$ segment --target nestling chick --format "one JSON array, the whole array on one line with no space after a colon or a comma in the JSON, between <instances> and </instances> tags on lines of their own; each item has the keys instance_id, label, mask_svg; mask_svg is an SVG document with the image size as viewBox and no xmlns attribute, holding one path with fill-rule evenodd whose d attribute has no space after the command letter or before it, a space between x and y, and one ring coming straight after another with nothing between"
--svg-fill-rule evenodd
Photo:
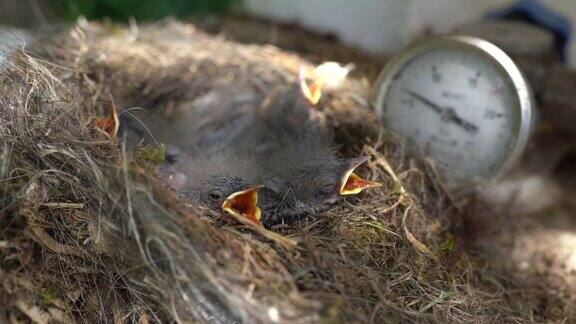
<instances>
[{"instance_id":1,"label":"nestling chick","mask_svg":"<svg viewBox=\"0 0 576 324\"><path fill-rule=\"evenodd\" d=\"M213 99L199 99L193 102L186 102L171 114L166 114L162 107L152 107L146 110L141 109L123 115L121 132L132 145L166 143L166 163L159 168L159 173L169 186L190 204L207 208L216 211L241 214L256 222L260 215L257 203L259 187L254 185L256 167L246 154L230 149L223 140L217 139L225 126L232 127L241 124L240 120L249 114L241 114L215 108L220 107L230 107L237 102L235 98L219 97L210 93L206 96Z\"/></svg>"},{"instance_id":2,"label":"nestling chick","mask_svg":"<svg viewBox=\"0 0 576 324\"><path fill-rule=\"evenodd\" d=\"M121 133L128 138L130 142L136 144L140 143L153 144L163 143L179 148L182 152L189 153L196 151L202 151L204 155L215 153L220 150L226 150L226 147L231 145L231 139L239 137L238 132L251 123L253 113L259 101L254 93L247 90L237 89L233 93L228 89L215 89L194 100L177 103L172 109L167 109L161 105L133 110L121 115Z\"/></svg>"},{"instance_id":3,"label":"nestling chick","mask_svg":"<svg viewBox=\"0 0 576 324\"><path fill-rule=\"evenodd\" d=\"M260 157L262 171L258 180L278 195L274 200L276 204L272 207L262 204L264 211L262 223L269 226L283 222L290 222L308 214L318 213L329 208L348 194L356 194L365 189L378 186L380 184L362 179L353 173L354 169L365 162L367 158L348 159L338 157L333 146L319 138L308 138L300 136L295 136L290 138L278 139L278 146L272 154L266 154ZM351 179L358 179L352 183Z\"/></svg>"},{"instance_id":4,"label":"nestling chick","mask_svg":"<svg viewBox=\"0 0 576 324\"><path fill-rule=\"evenodd\" d=\"M377 187L379 183L362 179L352 172L368 158L347 159L339 157L331 135L320 124L315 110L311 109L305 99L296 87L290 86L279 91L269 98L264 103L255 113L252 121L232 142L231 146L243 152L251 152L260 171L255 181L264 185L276 194L275 199L266 199L266 202L276 202L273 206L262 204L264 211L262 222L266 225L273 225L283 221L287 222L308 214L316 213L327 209L346 195L357 194L365 189Z\"/></svg>"},{"instance_id":5,"label":"nestling chick","mask_svg":"<svg viewBox=\"0 0 576 324\"><path fill-rule=\"evenodd\" d=\"M224 149L218 154L206 156L198 152L193 156L187 156L178 151L167 150L167 163L160 167L159 172L160 176L165 179L166 183L191 205L207 208L216 211L225 211L234 215L247 218L258 224L262 212L258 206L258 192L261 187L251 185L247 179L254 179L252 165L248 161L229 154Z\"/></svg>"}]
</instances>

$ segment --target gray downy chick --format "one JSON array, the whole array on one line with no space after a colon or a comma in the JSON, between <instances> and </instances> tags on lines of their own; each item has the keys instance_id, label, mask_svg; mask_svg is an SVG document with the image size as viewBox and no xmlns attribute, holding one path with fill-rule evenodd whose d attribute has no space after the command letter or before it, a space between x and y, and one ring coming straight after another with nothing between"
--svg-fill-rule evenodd
<instances>
[{"instance_id":1,"label":"gray downy chick","mask_svg":"<svg viewBox=\"0 0 576 324\"><path fill-rule=\"evenodd\" d=\"M136 145L141 143L146 144L155 144L164 143L178 148L183 152L190 153L196 151L201 151L205 154L217 154L219 150L226 150L226 146L231 146L231 139L240 137L239 132L251 123L253 108L259 101L255 93L248 90L237 89L239 92L231 93L229 89L213 89L213 90L193 100L187 100L180 102L169 109L159 104L145 109L133 109L121 115L121 128L120 133L127 137L129 143Z\"/></svg>"},{"instance_id":2,"label":"gray downy chick","mask_svg":"<svg viewBox=\"0 0 576 324\"><path fill-rule=\"evenodd\" d=\"M255 181L262 184L271 191L262 194L274 196L266 198L262 205L263 211L262 223L267 226L298 219L305 215L317 213L328 209L345 196L359 193L365 189L377 187L379 183L362 179L352 171L369 159L365 157L351 159L339 157L337 148L330 133L322 127L318 112L309 106L297 87L290 86L273 93L254 114L252 122L244 128L232 142L231 146L243 152L251 152L260 172Z\"/></svg>"},{"instance_id":3,"label":"gray downy chick","mask_svg":"<svg viewBox=\"0 0 576 324\"><path fill-rule=\"evenodd\" d=\"M257 223L261 216L261 211L258 205L258 192L261 188L252 184L249 179L255 179L253 166L248 160L240 158L228 152L224 149L216 154L207 155L197 151L192 155L188 155L173 147L169 147L166 154L167 162L159 168L158 172L161 178L181 197L191 205L206 208L218 212L224 211L240 217L244 217Z\"/></svg>"},{"instance_id":4,"label":"gray downy chick","mask_svg":"<svg viewBox=\"0 0 576 324\"><path fill-rule=\"evenodd\" d=\"M259 187L253 182L256 178L255 171L256 166L247 154L231 149L220 137L233 132L237 125L242 125L249 114L239 110L219 109L223 107L235 107L247 102L246 94L241 97L231 96L220 96L218 92L213 91L193 101L185 101L169 113L159 105L145 109L138 109L123 115L121 121L122 128L120 132L133 147L142 144L154 145L162 143L166 145L166 163L159 168L159 174L173 190L189 204L208 208L215 211L224 211L235 214L234 208L245 209L246 216L254 221L261 215L257 205ZM242 202L244 206L223 206L234 202L238 203Z\"/></svg>"},{"instance_id":5,"label":"gray downy chick","mask_svg":"<svg viewBox=\"0 0 576 324\"><path fill-rule=\"evenodd\" d=\"M327 210L351 191L344 190L343 185L348 182L350 177L357 177L353 172L358 166L365 162L368 158L360 158L350 159L338 157L334 146L319 138L311 138L306 135L275 139L278 146L269 154L262 154L259 162L262 167L262 171L258 180L277 195L273 199L267 198L265 202L274 201L273 207L263 203L262 207L265 211L263 215L262 223L267 226L295 221L307 215L314 214ZM378 186L376 183L366 184L365 188Z\"/></svg>"}]
</instances>

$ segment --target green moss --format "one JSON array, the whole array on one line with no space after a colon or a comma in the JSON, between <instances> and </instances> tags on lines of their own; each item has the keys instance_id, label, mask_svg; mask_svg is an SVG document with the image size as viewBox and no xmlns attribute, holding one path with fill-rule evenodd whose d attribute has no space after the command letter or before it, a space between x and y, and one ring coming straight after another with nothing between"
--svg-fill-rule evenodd
<instances>
[{"instance_id":1,"label":"green moss","mask_svg":"<svg viewBox=\"0 0 576 324\"><path fill-rule=\"evenodd\" d=\"M446 253L450 253L454 251L456 248L456 242L454 236L450 233L449 232L446 238L440 246L440 252Z\"/></svg>"},{"instance_id":2,"label":"green moss","mask_svg":"<svg viewBox=\"0 0 576 324\"><path fill-rule=\"evenodd\" d=\"M136 162L142 166L149 168L159 165L165 162L165 158L166 152L165 147L162 143L159 147L151 147L147 146L138 148L135 153Z\"/></svg>"},{"instance_id":3,"label":"green moss","mask_svg":"<svg viewBox=\"0 0 576 324\"><path fill-rule=\"evenodd\" d=\"M41 297L43 301L46 305L52 304L53 302L57 297L57 295L53 287L50 286L41 292Z\"/></svg>"}]
</instances>

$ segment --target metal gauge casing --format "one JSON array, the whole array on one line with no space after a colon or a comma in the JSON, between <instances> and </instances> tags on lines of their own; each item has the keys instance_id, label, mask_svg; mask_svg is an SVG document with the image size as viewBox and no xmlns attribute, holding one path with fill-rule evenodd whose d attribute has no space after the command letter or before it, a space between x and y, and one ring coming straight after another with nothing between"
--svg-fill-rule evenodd
<instances>
[{"instance_id":1,"label":"metal gauge casing","mask_svg":"<svg viewBox=\"0 0 576 324\"><path fill-rule=\"evenodd\" d=\"M497 178L510 169L519 158L525 149L532 130L535 118L535 108L530 88L518 67L506 53L488 41L468 36L448 35L429 37L418 41L395 56L383 70L376 85L374 96L375 107L385 126L397 134L406 141L411 152L430 158L434 161L439 172L450 188L462 190L471 189Z\"/></svg>"}]
</instances>

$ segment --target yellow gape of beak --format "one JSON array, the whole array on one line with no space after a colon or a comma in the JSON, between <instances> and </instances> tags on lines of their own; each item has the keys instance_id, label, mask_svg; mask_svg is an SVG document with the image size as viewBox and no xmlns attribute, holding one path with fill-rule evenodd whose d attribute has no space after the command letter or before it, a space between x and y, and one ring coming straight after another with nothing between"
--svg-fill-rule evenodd
<instances>
[{"instance_id":1,"label":"yellow gape of beak","mask_svg":"<svg viewBox=\"0 0 576 324\"><path fill-rule=\"evenodd\" d=\"M227 212L234 216L243 218L247 219L256 224L260 224L261 211L258 205L258 191L262 188L258 186L256 187L252 187L242 191L237 192L232 194L224 201L222 205L222 209Z\"/></svg>"},{"instance_id":2,"label":"yellow gape of beak","mask_svg":"<svg viewBox=\"0 0 576 324\"><path fill-rule=\"evenodd\" d=\"M301 94L306 98L309 103L313 106L317 105L321 98L322 94L322 88L326 82L325 77L319 77L312 81L310 85L306 80L306 72L304 68L301 68L299 72L299 78Z\"/></svg>"},{"instance_id":3,"label":"yellow gape of beak","mask_svg":"<svg viewBox=\"0 0 576 324\"><path fill-rule=\"evenodd\" d=\"M378 182L367 180L362 178L353 171L359 166L355 166L357 167L352 168L346 172L342 179L339 191L340 195L354 195L358 194L367 189L380 187L382 184Z\"/></svg>"}]
</instances>

